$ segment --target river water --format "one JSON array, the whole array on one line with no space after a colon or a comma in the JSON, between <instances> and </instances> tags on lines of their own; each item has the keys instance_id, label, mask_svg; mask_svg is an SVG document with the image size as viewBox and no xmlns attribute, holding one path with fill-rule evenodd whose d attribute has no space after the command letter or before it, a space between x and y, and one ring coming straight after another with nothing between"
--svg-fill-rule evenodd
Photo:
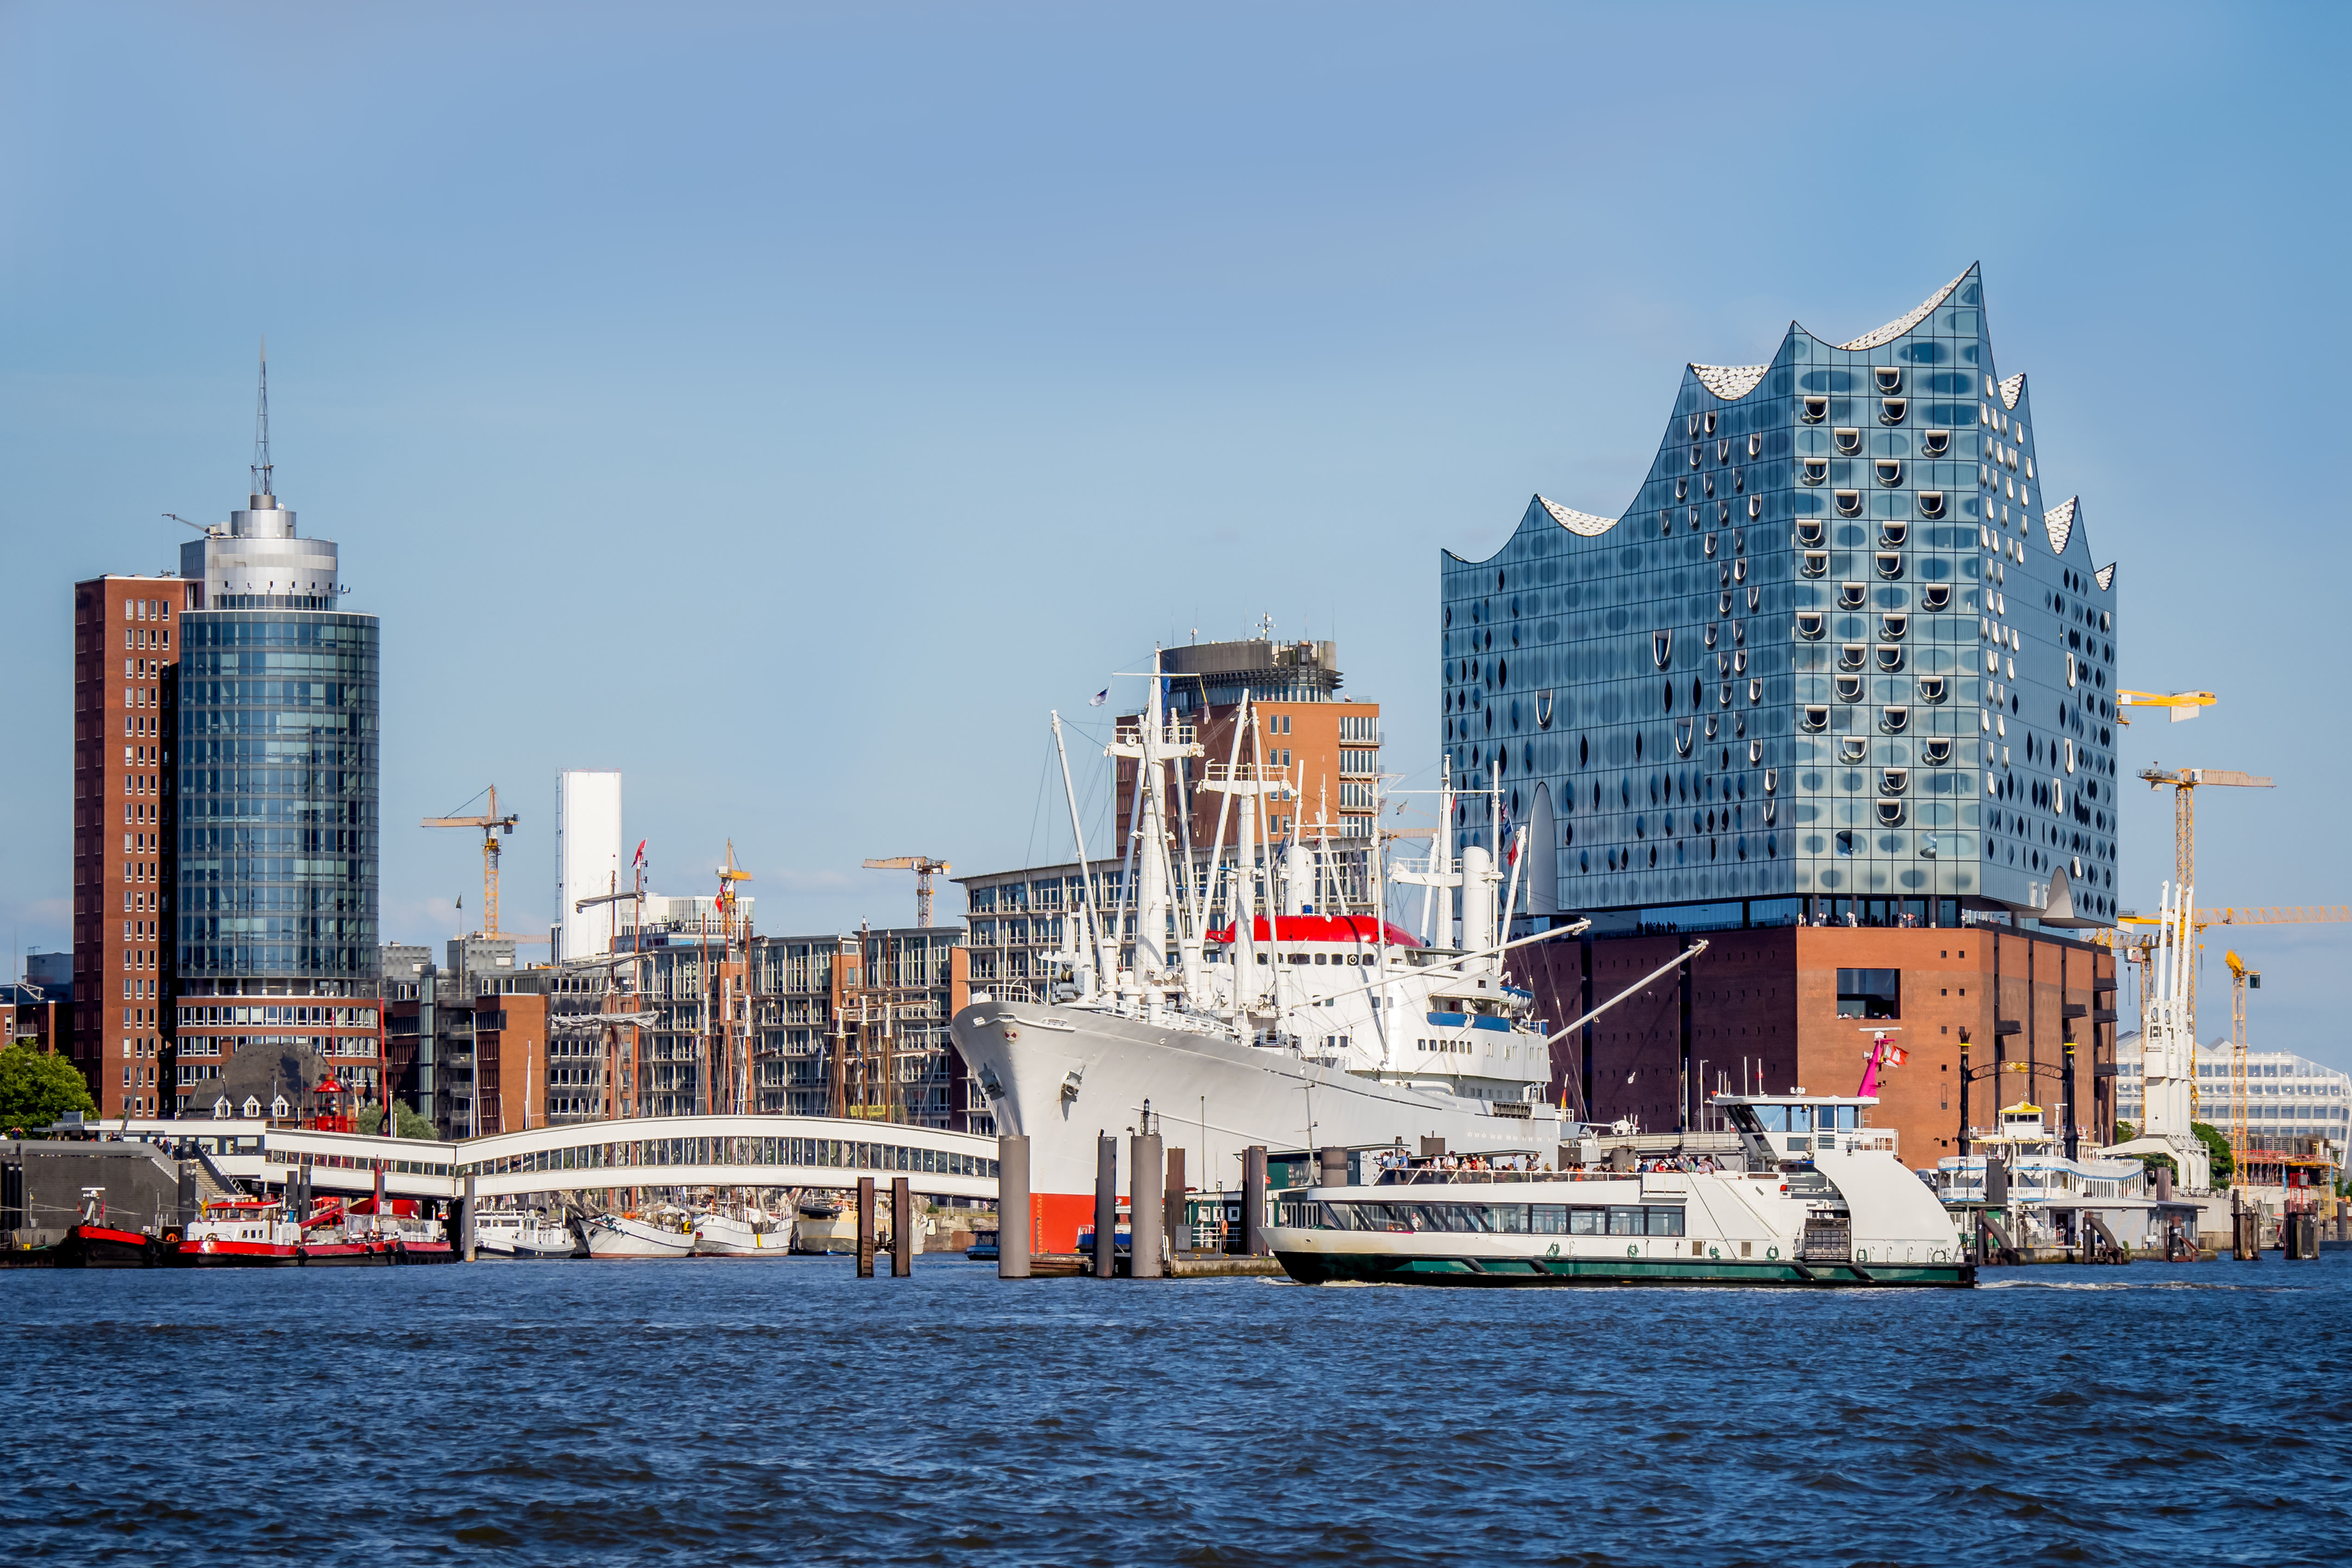
<instances>
[{"instance_id":1,"label":"river water","mask_svg":"<svg viewBox=\"0 0 2352 1568\"><path fill-rule=\"evenodd\" d=\"M0 1435L0 1557L11 1562L1260 1563L2341 1563L2352 1557L2352 1252L2313 1262L1992 1270L1976 1291L1806 1293L1696 1290L1301 1288L1273 1281L997 1282L990 1266L929 1259L909 1281L856 1281L846 1260L550 1263L267 1273L0 1271L9 1401Z\"/></svg>"}]
</instances>

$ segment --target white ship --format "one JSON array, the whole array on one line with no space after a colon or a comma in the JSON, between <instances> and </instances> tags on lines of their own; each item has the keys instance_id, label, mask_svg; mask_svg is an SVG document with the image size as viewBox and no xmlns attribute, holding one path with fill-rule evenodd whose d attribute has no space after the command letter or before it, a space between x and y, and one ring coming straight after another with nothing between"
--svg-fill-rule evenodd
<instances>
[{"instance_id":1,"label":"white ship","mask_svg":"<svg viewBox=\"0 0 2352 1568\"><path fill-rule=\"evenodd\" d=\"M577 1240L569 1227L539 1214L509 1210L483 1211L476 1219L475 1243L478 1256L519 1260L573 1258L578 1249Z\"/></svg>"},{"instance_id":2,"label":"white ship","mask_svg":"<svg viewBox=\"0 0 2352 1568\"><path fill-rule=\"evenodd\" d=\"M682 1211L663 1208L641 1217L634 1213L596 1215L588 1219L586 1232L590 1258L602 1261L692 1257L697 1239L693 1226Z\"/></svg>"},{"instance_id":3,"label":"white ship","mask_svg":"<svg viewBox=\"0 0 2352 1568\"><path fill-rule=\"evenodd\" d=\"M1034 1248L1068 1251L1091 1214L1098 1135L1136 1129L1149 1112L1169 1145L1187 1150L1189 1186L1238 1188L1244 1150L1264 1145L1274 1160L1336 1146L1360 1153L1436 1137L1456 1155L1541 1155L1586 1130L1548 1101L1550 1026L1534 1018L1532 994L1510 983L1505 963L1510 947L1575 934L1580 925L1505 944L1518 888L1477 844L1453 853L1454 792L1442 788L1432 852L1420 863L1391 863L1378 835L1369 841L1370 898L1364 908L1318 909L1318 891L1340 883L1326 857L1342 840L1270 841L1264 830L1270 802L1296 821L1302 780L1240 752L1242 736L1257 737L1254 705L1244 703L1231 758L1206 765L1200 789L1224 796L1207 863L1224 893L1213 899L1196 875L1173 875L1168 805L1201 750L1191 727L1166 719L1155 674L1140 723L1121 727L1108 754L1137 764L1137 822L1119 908L1075 910L1055 970L1034 997L978 995L951 1022L954 1040L992 1103L999 1130L1029 1137ZM1385 916L1385 891L1392 883L1421 893L1423 936L1402 930ZM1087 856L1066 757L1063 776L1080 862ZM1232 864L1224 852L1227 817L1238 820ZM1453 934L1455 897L1461 902L1458 946L1432 944ZM1233 914L1220 928L1207 919L1213 904ZM1132 930L1131 951L1112 933Z\"/></svg>"},{"instance_id":4,"label":"white ship","mask_svg":"<svg viewBox=\"0 0 2352 1568\"><path fill-rule=\"evenodd\" d=\"M695 1251L698 1255L725 1257L784 1257L792 1254L793 1228L790 1217L772 1216L752 1206L732 1211L705 1210L694 1216Z\"/></svg>"},{"instance_id":5,"label":"white ship","mask_svg":"<svg viewBox=\"0 0 2352 1568\"><path fill-rule=\"evenodd\" d=\"M1676 1284L1814 1287L1969 1286L1976 1280L1959 1236L1935 1193L1856 1122L1875 1098L1723 1095L1712 1101L1741 1142L1738 1155L1649 1162L1649 1167L1523 1171L1444 1169L1427 1162L1392 1163L1360 1182L1286 1193L1268 1240L1286 1270L1303 1283L1339 1281L1489 1286ZM1769 1128L1816 1124L1822 1132L1789 1140L1786 1154Z\"/></svg>"}]
</instances>

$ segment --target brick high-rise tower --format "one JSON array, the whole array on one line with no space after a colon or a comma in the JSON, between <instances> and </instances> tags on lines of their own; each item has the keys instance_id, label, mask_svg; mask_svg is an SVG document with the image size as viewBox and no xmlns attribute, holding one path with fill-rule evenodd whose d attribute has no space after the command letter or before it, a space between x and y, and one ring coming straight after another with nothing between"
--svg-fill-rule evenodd
<instances>
[{"instance_id":1,"label":"brick high-rise tower","mask_svg":"<svg viewBox=\"0 0 2352 1568\"><path fill-rule=\"evenodd\" d=\"M107 575L75 586L74 733L74 1023L71 1051L104 1115L152 1114L171 1105L173 1091L158 1083L170 1030L173 864L173 718L183 619L195 587L175 577Z\"/></svg>"}]
</instances>

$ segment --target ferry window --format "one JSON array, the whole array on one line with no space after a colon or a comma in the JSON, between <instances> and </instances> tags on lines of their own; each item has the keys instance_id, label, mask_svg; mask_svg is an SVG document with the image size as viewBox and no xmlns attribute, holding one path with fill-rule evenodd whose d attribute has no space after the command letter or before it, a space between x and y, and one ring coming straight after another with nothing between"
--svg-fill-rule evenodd
<instances>
[{"instance_id":1,"label":"ferry window","mask_svg":"<svg viewBox=\"0 0 2352 1568\"><path fill-rule=\"evenodd\" d=\"M1604 1211L1595 1208L1572 1209L1569 1216L1569 1233L1572 1235L1597 1235L1604 1233L1602 1223Z\"/></svg>"},{"instance_id":2,"label":"ferry window","mask_svg":"<svg viewBox=\"0 0 2352 1568\"><path fill-rule=\"evenodd\" d=\"M1486 1212L1487 1229L1500 1233L1524 1233L1529 1230L1529 1206L1523 1204L1488 1206Z\"/></svg>"},{"instance_id":3,"label":"ferry window","mask_svg":"<svg viewBox=\"0 0 2352 1568\"><path fill-rule=\"evenodd\" d=\"M1537 1204L1530 1206L1530 1230L1536 1234L1555 1235L1567 1234L1568 1210L1561 1205Z\"/></svg>"},{"instance_id":4,"label":"ferry window","mask_svg":"<svg viewBox=\"0 0 2352 1568\"><path fill-rule=\"evenodd\" d=\"M1790 1107L1779 1105L1757 1105L1753 1109L1761 1129L1768 1133L1784 1133L1790 1130Z\"/></svg>"},{"instance_id":5,"label":"ferry window","mask_svg":"<svg viewBox=\"0 0 2352 1568\"><path fill-rule=\"evenodd\" d=\"M1646 1233L1651 1236L1664 1236L1678 1237L1684 1234L1684 1212L1680 1207L1651 1207L1646 1211Z\"/></svg>"},{"instance_id":6,"label":"ferry window","mask_svg":"<svg viewBox=\"0 0 2352 1568\"><path fill-rule=\"evenodd\" d=\"M1608 1211L1609 1234L1612 1236L1640 1236L1644 1234L1644 1210L1638 1207L1612 1207Z\"/></svg>"},{"instance_id":7,"label":"ferry window","mask_svg":"<svg viewBox=\"0 0 2352 1568\"><path fill-rule=\"evenodd\" d=\"M1837 972L1837 1014L1840 1018L1899 1019L1899 970L1890 969L1858 969L1840 968Z\"/></svg>"}]
</instances>

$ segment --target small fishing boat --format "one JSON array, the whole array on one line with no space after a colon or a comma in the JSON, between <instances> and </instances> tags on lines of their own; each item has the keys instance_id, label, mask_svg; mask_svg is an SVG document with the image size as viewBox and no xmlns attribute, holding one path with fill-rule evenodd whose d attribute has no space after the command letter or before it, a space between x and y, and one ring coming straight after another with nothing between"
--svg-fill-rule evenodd
<instances>
[{"instance_id":1,"label":"small fishing boat","mask_svg":"<svg viewBox=\"0 0 2352 1568\"><path fill-rule=\"evenodd\" d=\"M207 1200L201 1205L197 1218L190 1222L171 1256L175 1264L200 1268L295 1266L302 1262L302 1227L286 1215L284 1205L277 1199L240 1197Z\"/></svg>"},{"instance_id":2,"label":"small fishing boat","mask_svg":"<svg viewBox=\"0 0 2352 1568\"><path fill-rule=\"evenodd\" d=\"M572 1259L579 1250L577 1239L568 1225L536 1212L492 1211L480 1214L476 1219L475 1242L478 1256L511 1260L534 1260Z\"/></svg>"},{"instance_id":3,"label":"small fishing boat","mask_svg":"<svg viewBox=\"0 0 2352 1568\"><path fill-rule=\"evenodd\" d=\"M679 1258L693 1256L697 1237L690 1218L681 1210L664 1207L641 1216L634 1212L595 1215L587 1221L587 1239L590 1258L600 1260Z\"/></svg>"},{"instance_id":4,"label":"small fishing boat","mask_svg":"<svg viewBox=\"0 0 2352 1568\"><path fill-rule=\"evenodd\" d=\"M753 1206L735 1211L706 1210L694 1216L695 1250L698 1255L719 1257L785 1257L793 1252L793 1227L788 1218L769 1214Z\"/></svg>"}]
</instances>

